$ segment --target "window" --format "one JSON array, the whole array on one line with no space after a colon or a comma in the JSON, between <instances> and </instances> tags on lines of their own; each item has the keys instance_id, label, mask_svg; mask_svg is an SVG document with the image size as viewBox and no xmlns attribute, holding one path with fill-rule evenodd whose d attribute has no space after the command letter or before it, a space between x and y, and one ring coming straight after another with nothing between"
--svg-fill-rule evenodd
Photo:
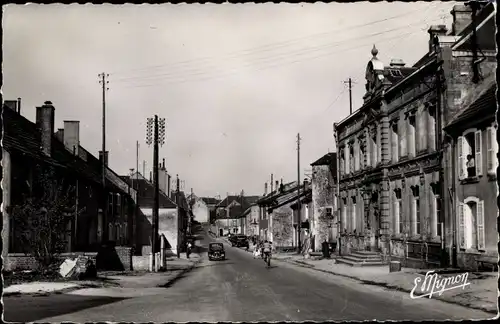
<instances>
[{"instance_id":1,"label":"window","mask_svg":"<svg viewBox=\"0 0 500 324\"><path fill-rule=\"evenodd\" d=\"M395 164L398 161L399 157L399 137L398 132L397 121L394 121L391 128L392 132L392 142L391 140L392 146L392 160Z\"/></svg>"},{"instance_id":2,"label":"window","mask_svg":"<svg viewBox=\"0 0 500 324\"><path fill-rule=\"evenodd\" d=\"M109 223L108 226L108 240L111 241L113 240L114 236L114 227L112 223Z\"/></svg>"},{"instance_id":3,"label":"window","mask_svg":"<svg viewBox=\"0 0 500 324\"><path fill-rule=\"evenodd\" d=\"M437 129L436 112L436 108L431 106L430 108L429 106L429 134L428 134L430 139L429 143L429 147L431 150L435 150L438 146L437 139L438 139L437 134L438 130Z\"/></svg>"},{"instance_id":4,"label":"window","mask_svg":"<svg viewBox=\"0 0 500 324\"><path fill-rule=\"evenodd\" d=\"M353 154L354 166L354 171L356 171L360 170L360 165L359 150L360 144L358 140L356 140L356 141L354 144Z\"/></svg>"},{"instance_id":5,"label":"window","mask_svg":"<svg viewBox=\"0 0 500 324\"><path fill-rule=\"evenodd\" d=\"M345 156L344 151L345 153L345 149L346 148L342 147L339 149L340 155L340 174L343 175L345 174Z\"/></svg>"},{"instance_id":6,"label":"window","mask_svg":"<svg viewBox=\"0 0 500 324\"><path fill-rule=\"evenodd\" d=\"M371 149L372 155L372 166L376 166L378 162L377 160L378 156L378 144L377 139L377 135L376 131L374 135L373 133L371 138L372 146L372 151Z\"/></svg>"},{"instance_id":7,"label":"window","mask_svg":"<svg viewBox=\"0 0 500 324\"><path fill-rule=\"evenodd\" d=\"M459 179L471 178L477 176L482 175L482 136L481 131L467 131L463 136L459 136L457 142L458 164Z\"/></svg>"},{"instance_id":8,"label":"window","mask_svg":"<svg viewBox=\"0 0 500 324\"><path fill-rule=\"evenodd\" d=\"M341 211L341 231L344 231L346 228L346 216L347 200L346 198L342 198L342 203L343 203Z\"/></svg>"},{"instance_id":9,"label":"window","mask_svg":"<svg viewBox=\"0 0 500 324\"><path fill-rule=\"evenodd\" d=\"M411 157L415 156L416 133L416 119L415 115L409 115L408 118L408 123L409 127L408 132L408 153Z\"/></svg>"},{"instance_id":10,"label":"window","mask_svg":"<svg viewBox=\"0 0 500 324\"><path fill-rule=\"evenodd\" d=\"M434 200L435 198L434 205L435 216L437 227L435 231L435 232L437 235L438 236L442 236L442 230L441 225L442 227L441 214L441 199L439 195L435 195Z\"/></svg>"},{"instance_id":11,"label":"window","mask_svg":"<svg viewBox=\"0 0 500 324\"><path fill-rule=\"evenodd\" d=\"M328 217L332 217L333 215L333 208L329 207L326 207L326 216Z\"/></svg>"},{"instance_id":12,"label":"window","mask_svg":"<svg viewBox=\"0 0 500 324\"><path fill-rule=\"evenodd\" d=\"M365 155L365 146L362 144L360 144L359 147L359 161L360 169L364 169Z\"/></svg>"},{"instance_id":13,"label":"window","mask_svg":"<svg viewBox=\"0 0 500 324\"><path fill-rule=\"evenodd\" d=\"M354 143L351 143L349 146L349 171L352 172L356 170L355 167L355 160L354 147Z\"/></svg>"},{"instance_id":14,"label":"window","mask_svg":"<svg viewBox=\"0 0 500 324\"><path fill-rule=\"evenodd\" d=\"M395 234L398 234L403 233L403 224L401 215L403 208L402 209L401 189L398 188L394 190L394 199L393 212L394 226L394 230Z\"/></svg>"},{"instance_id":15,"label":"window","mask_svg":"<svg viewBox=\"0 0 500 324\"><path fill-rule=\"evenodd\" d=\"M496 155L498 151L498 144L496 140L496 127L487 127L487 172L490 174L496 174L496 170L498 166L498 160L496 157Z\"/></svg>"},{"instance_id":16,"label":"window","mask_svg":"<svg viewBox=\"0 0 500 324\"><path fill-rule=\"evenodd\" d=\"M352 231L354 232L356 229L356 197L352 197L352 208L351 212L352 226Z\"/></svg>"},{"instance_id":17,"label":"window","mask_svg":"<svg viewBox=\"0 0 500 324\"><path fill-rule=\"evenodd\" d=\"M345 174L349 174L350 172L350 146L348 143L345 147L344 151L346 152L344 154L345 158Z\"/></svg>"},{"instance_id":18,"label":"window","mask_svg":"<svg viewBox=\"0 0 500 324\"><path fill-rule=\"evenodd\" d=\"M459 245L461 249L467 249L484 250L485 248L484 214L484 201L481 201L476 198L467 198L464 202L459 204Z\"/></svg>"},{"instance_id":19,"label":"window","mask_svg":"<svg viewBox=\"0 0 500 324\"><path fill-rule=\"evenodd\" d=\"M417 186L413 186L412 189L413 193L412 206L412 218L413 216L412 223L412 234L414 235L418 235L421 233L420 222L420 208L419 191L419 187Z\"/></svg>"},{"instance_id":20,"label":"window","mask_svg":"<svg viewBox=\"0 0 500 324\"><path fill-rule=\"evenodd\" d=\"M109 193L108 196L108 214L112 214L113 210L114 197L113 193Z\"/></svg>"}]
</instances>

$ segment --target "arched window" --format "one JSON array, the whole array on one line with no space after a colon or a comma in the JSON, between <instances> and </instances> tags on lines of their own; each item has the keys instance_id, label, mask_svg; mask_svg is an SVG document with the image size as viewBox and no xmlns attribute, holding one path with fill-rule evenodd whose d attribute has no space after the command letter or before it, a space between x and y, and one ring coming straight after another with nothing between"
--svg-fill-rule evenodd
<instances>
[{"instance_id":1,"label":"arched window","mask_svg":"<svg viewBox=\"0 0 500 324\"><path fill-rule=\"evenodd\" d=\"M459 245L461 249L485 250L484 215L484 202L475 197L468 197L459 206Z\"/></svg>"}]
</instances>

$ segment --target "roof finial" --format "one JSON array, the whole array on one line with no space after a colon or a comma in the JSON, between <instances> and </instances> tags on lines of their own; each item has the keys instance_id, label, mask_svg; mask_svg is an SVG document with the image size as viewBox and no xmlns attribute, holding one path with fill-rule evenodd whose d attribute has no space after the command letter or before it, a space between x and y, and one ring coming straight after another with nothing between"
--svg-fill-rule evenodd
<instances>
[{"instance_id":1,"label":"roof finial","mask_svg":"<svg viewBox=\"0 0 500 324\"><path fill-rule=\"evenodd\" d=\"M371 49L371 54L375 57L376 57L378 53L378 49L376 47L374 43L372 50Z\"/></svg>"}]
</instances>

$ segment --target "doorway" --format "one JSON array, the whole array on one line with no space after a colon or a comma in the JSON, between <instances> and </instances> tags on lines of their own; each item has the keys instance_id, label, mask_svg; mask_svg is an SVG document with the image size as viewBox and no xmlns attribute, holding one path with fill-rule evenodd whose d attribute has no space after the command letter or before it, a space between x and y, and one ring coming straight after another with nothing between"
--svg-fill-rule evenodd
<instances>
[{"instance_id":1,"label":"doorway","mask_svg":"<svg viewBox=\"0 0 500 324\"><path fill-rule=\"evenodd\" d=\"M223 235L223 229L219 229L219 236L222 237Z\"/></svg>"}]
</instances>

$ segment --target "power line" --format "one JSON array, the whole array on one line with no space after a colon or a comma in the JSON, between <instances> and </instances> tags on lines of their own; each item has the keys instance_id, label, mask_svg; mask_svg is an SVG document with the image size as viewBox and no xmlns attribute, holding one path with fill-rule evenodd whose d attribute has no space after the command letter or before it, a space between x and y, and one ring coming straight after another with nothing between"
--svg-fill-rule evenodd
<instances>
[{"instance_id":1,"label":"power line","mask_svg":"<svg viewBox=\"0 0 500 324\"><path fill-rule=\"evenodd\" d=\"M136 88L151 87L160 86L165 84L169 84L173 83L180 84L188 82L193 82L210 80L220 78L237 74L241 71L235 70L231 70L224 73L218 75L201 78L189 79L170 79L144 80L147 81L160 81L164 83L143 84L135 85L133 84L123 88ZM373 44L373 40L368 43L365 43L355 46L341 50L330 52L325 53L315 56L304 58L310 60L311 60L339 53L344 52L363 47L369 45ZM255 71L259 71L271 68L278 67L297 63L305 61L298 59L300 60L291 61L279 64L265 66L257 69L252 69L248 72ZM386 41L412 34L413 32L406 33L395 36L377 40L377 43L382 43Z\"/></svg>"},{"instance_id":2,"label":"power line","mask_svg":"<svg viewBox=\"0 0 500 324\"><path fill-rule=\"evenodd\" d=\"M417 9L402 14L396 15L366 23L356 25L347 27L340 28L327 32L323 32L301 37L285 41L278 42L238 51L228 53L222 58L226 58L229 56L234 56L240 53L242 54L247 53L257 52L261 49L268 49L263 51L269 51L269 48L273 49L273 47L280 48L287 44L291 44L296 43L303 40L312 38L320 36L324 36L346 30L351 30L368 26L404 17L414 13L422 9ZM146 67L127 70L116 71L111 74L121 74L125 72L142 71L153 69L157 69L162 68L171 67L177 64L181 65L198 61L204 61L214 59L214 57L207 56L203 57L180 61L167 64L153 65Z\"/></svg>"},{"instance_id":3,"label":"power line","mask_svg":"<svg viewBox=\"0 0 500 324\"><path fill-rule=\"evenodd\" d=\"M249 63L238 66L241 67L249 67L254 65L257 63L274 63L271 61L282 60L283 58L303 55L309 53L313 53L327 48L338 47L353 41L360 40L392 32L401 30L403 26L397 26L399 27L388 29L383 31L360 36L358 37L312 47L305 48L285 53L275 53L277 54L262 57L258 57L250 61ZM135 76L115 79L113 81L114 83L134 81L152 81L164 79L169 79L169 77L175 77L180 74L184 76L192 76L203 75L209 72L205 69L220 67L216 64L202 68L192 67L181 71L164 73L139 76ZM425 19L414 23L425 22L428 21ZM215 71L215 73L220 72L224 72L222 71ZM193 72L195 73L188 73Z\"/></svg>"}]
</instances>

